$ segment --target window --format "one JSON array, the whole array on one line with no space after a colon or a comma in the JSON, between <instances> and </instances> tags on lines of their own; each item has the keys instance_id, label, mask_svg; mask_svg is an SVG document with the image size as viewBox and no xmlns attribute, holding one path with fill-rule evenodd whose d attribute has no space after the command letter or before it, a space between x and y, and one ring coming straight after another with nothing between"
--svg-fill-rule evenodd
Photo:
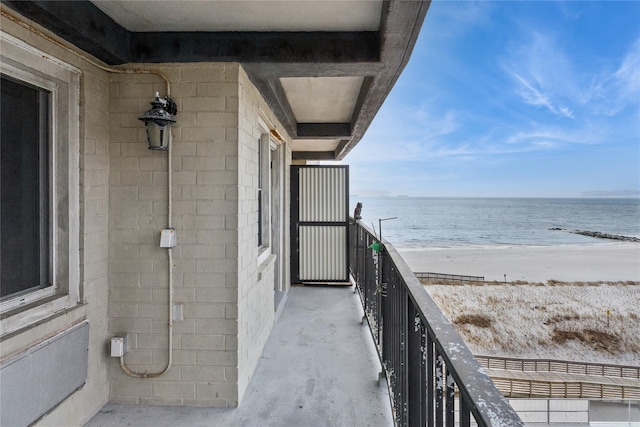
<instances>
[{"instance_id":1,"label":"window","mask_svg":"<svg viewBox=\"0 0 640 427\"><path fill-rule=\"evenodd\" d=\"M0 31L0 82L1 86L0 161L0 336L37 323L59 311L78 305L80 292L79 183L79 107L80 72L75 68L35 48L12 36Z\"/></svg>"},{"instance_id":2,"label":"window","mask_svg":"<svg viewBox=\"0 0 640 427\"><path fill-rule=\"evenodd\" d=\"M46 288L52 286L50 270L49 157L49 128L50 92L3 76L0 81L1 88L0 159L1 166L0 183L1 196L0 206L0 296L2 300L31 291Z\"/></svg>"},{"instance_id":3,"label":"window","mask_svg":"<svg viewBox=\"0 0 640 427\"><path fill-rule=\"evenodd\" d=\"M270 139L267 134L263 134L258 140L258 231L258 246L261 248L266 248L270 246L270 200L270 167L271 163L270 154Z\"/></svg>"},{"instance_id":4,"label":"window","mask_svg":"<svg viewBox=\"0 0 640 427\"><path fill-rule=\"evenodd\" d=\"M261 247L263 246L263 231L264 225L262 220L263 212L263 186L262 157L263 150L262 147L261 138L258 138L258 188L257 192L258 202L258 246Z\"/></svg>"}]
</instances>

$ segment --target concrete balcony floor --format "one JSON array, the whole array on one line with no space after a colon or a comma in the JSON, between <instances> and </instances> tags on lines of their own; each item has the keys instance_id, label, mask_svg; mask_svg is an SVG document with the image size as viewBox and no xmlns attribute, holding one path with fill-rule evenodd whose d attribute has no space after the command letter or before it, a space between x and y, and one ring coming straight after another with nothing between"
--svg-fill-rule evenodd
<instances>
[{"instance_id":1,"label":"concrete balcony floor","mask_svg":"<svg viewBox=\"0 0 640 427\"><path fill-rule=\"evenodd\" d=\"M85 425L89 427L144 426L162 427L166 426L393 426L393 420L385 380L377 381L380 364L367 326L360 323L362 308L357 295L353 293L353 287L291 287L286 303L272 331L247 391L238 408L168 407L108 404Z\"/></svg>"}]
</instances>

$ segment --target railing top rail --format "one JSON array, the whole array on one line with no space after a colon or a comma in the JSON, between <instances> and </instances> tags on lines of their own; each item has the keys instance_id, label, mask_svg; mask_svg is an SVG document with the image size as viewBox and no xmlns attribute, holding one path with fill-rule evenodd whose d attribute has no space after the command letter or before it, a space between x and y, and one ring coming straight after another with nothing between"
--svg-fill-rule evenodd
<instances>
[{"instance_id":1,"label":"railing top rail","mask_svg":"<svg viewBox=\"0 0 640 427\"><path fill-rule=\"evenodd\" d=\"M453 368L451 372L462 396L464 395L476 420L486 425L503 427L524 425L520 418L477 361L472 353L436 304L424 289L420 282L393 245L382 239L385 249L400 275L404 280L409 295L447 365ZM374 237L373 232L360 221L356 222Z\"/></svg>"}]
</instances>

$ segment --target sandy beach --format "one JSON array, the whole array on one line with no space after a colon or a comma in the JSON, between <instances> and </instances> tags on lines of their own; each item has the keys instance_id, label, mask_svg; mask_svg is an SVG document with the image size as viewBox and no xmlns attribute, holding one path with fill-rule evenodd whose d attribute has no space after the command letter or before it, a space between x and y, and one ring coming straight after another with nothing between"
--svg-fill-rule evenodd
<instances>
[{"instance_id":1,"label":"sandy beach","mask_svg":"<svg viewBox=\"0 0 640 427\"><path fill-rule=\"evenodd\" d=\"M640 360L640 290L637 285L619 284L603 284L588 286L578 284L548 285L507 285L497 284L451 286L435 283L424 287L450 320L474 353L515 357L572 360L629 365L637 365ZM398 249L413 271L482 276L488 281L503 282L505 273L508 282L525 281L532 283L553 280L567 282L597 282L640 281L640 243L611 243L596 245L474 247L419 249ZM481 316L490 323L489 327L464 323L459 320L460 315Z\"/></svg>"},{"instance_id":2,"label":"sandy beach","mask_svg":"<svg viewBox=\"0 0 640 427\"><path fill-rule=\"evenodd\" d=\"M544 282L548 280L571 281L640 281L640 243L606 243L595 245L470 247L450 248L396 248L414 272L429 272L465 275L484 276L486 280L504 281L506 273L507 281L521 280L531 282Z\"/></svg>"}]
</instances>

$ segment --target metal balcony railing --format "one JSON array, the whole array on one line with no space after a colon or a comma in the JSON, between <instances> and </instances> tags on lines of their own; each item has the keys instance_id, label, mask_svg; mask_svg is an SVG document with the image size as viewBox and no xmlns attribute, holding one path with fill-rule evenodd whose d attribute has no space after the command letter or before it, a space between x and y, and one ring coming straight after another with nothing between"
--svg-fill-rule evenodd
<instances>
[{"instance_id":1,"label":"metal balcony railing","mask_svg":"<svg viewBox=\"0 0 640 427\"><path fill-rule=\"evenodd\" d=\"M350 270L361 298L364 310L389 385L396 426L470 426L473 418L479 426L525 426L522 421L475 359L473 355L392 245L383 241L378 252L369 247L377 240L369 229L361 223L351 219L349 232Z\"/></svg>"}]
</instances>

